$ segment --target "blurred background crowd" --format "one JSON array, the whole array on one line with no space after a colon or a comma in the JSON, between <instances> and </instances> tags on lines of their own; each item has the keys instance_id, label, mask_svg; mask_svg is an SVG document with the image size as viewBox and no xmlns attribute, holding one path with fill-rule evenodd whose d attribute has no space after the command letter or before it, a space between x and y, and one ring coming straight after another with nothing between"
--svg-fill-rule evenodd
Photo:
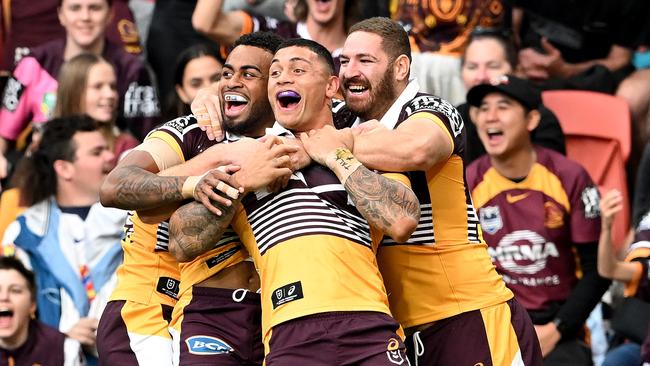
<instances>
[{"instance_id":1,"label":"blurred background crowd","mask_svg":"<svg viewBox=\"0 0 650 366\"><path fill-rule=\"evenodd\" d=\"M126 152L138 145L155 126L191 112L189 107L198 90L218 80L231 43L241 34L269 29L283 36L309 38L323 44L337 59L351 24L377 15L398 20L409 34L413 54L411 77L418 80L421 90L446 99L461 111L467 131L465 166L487 153L475 126L479 110L467 102L467 91L479 84L488 83L505 74L514 74L542 92L539 124L531 133L532 142L568 156L583 165L603 195L616 189L620 211L602 218L612 229L612 235L608 254L613 258L630 261L649 257L650 253L627 255L649 243L638 234L650 228L650 148L645 148L650 137L650 1L574 0L372 0L4 0L0 9L0 89L2 93L0 117L0 238L12 235L6 228L27 208L55 195L59 206L90 206L96 202L103 177ZM650 292L638 290L649 279L636 277L602 288L602 284L578 289L598 299L598 304L587 304L588 331L576 336L590 346L594 363L610 365L640 365L644 336L633 335L628 327L644 327L647 334ZM38 159L47 148L40 145L44 124L84 114L96 121L107 146L94 152L70 176L69 198L41 186L54 185L34 172ZM88 296L86 307L71 321L39 310L39 319L91 348L95 343L78 329L98 319L111 287L109 280L92 284L97 292ZM104 246L92 253L113 263L101 269L110 274L119 263L119 239L126 213L118 210L103 218ZM5 294L2 283L15 264L0 263L0 325ZM589 274L589 268L574 267L578 280ZM630 321L616 314L624 305ZM600 271L600 276L619 279L613 272ZM88 289L88 278L81 276L80 287ZM5 244L0 254L10 255L11 247ZM625 296L642 300L629 306ZM86 220L90 212L74 213ZM32 260L31 268L37 272L40 266ZM67 168L55 167L59 175ZM590 269L596 275L595 261Z\"/></svg>"}]
</instances>

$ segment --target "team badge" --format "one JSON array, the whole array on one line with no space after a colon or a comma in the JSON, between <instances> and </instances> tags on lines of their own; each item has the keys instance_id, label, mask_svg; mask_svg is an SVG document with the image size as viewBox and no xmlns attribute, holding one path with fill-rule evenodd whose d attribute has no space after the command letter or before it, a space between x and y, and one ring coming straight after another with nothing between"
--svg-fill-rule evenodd
<instances>
[{"instance_id":1,"label":"team badge","mask_svg":"<svg viewBox=\"0 0 650 366\"><path fill-rule=\"evenodd\" d=\"M600 211L599 206L600 196L597 188L592 186L591 187L587 187L582 191L581 198L584 208L584 214L585 218L592 219L600 216Z\"/></svg>"},{"instance_id":2,"label":"team badge","mask_svg":"<svg viewBox=\"0 0 650 366\"><path fill-rule=\"evenodd\" d=\"M493 235L503 227L503 222L500 214L500 210L498 206L486 206L479 209L479 218L481 227L483 231L489 234Z\"/></svg>"},{"instance_id":3,"label":"team badge","mask_svg":"<svg viewBox=\"0 0 650 366\"><path fill-rule=\"evenodd\" d=\"M544 203L545 215L544 226L550 229L556 229L563 226L564 222L563 213L561 209L555 204L552 202L548 201Z\"/></svg>"},{"instance_id":4,"label":"team badge","mask_svg":"<svg viewBox=\"0 0 650 366\"><path fill-rule=\"evenodd\" d=\"M405 363L405 360L400 350L400 343L396 338L391 338L388 343L386 352L389 362L397 365L401 365Z\"/></svg>"}]
</instances>

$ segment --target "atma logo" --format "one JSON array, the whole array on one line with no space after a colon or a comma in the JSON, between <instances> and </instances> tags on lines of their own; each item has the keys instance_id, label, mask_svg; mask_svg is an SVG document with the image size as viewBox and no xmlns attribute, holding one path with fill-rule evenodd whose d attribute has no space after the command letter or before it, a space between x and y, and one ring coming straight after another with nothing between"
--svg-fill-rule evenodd
<instances>
[{"instance_id":1,"label":"atma logo","mask_svg":"<svg viewBox=\"0 0 650 366\"><path fill-rule=\"evenodd\" d=\"M187 345L188 349L191 354L198 355L207 355L224 354L229 353L235 350L229 345L222 340L214 337L206 336L194 336L189 338L185 341Z\"/></svg>"}]
</instances>

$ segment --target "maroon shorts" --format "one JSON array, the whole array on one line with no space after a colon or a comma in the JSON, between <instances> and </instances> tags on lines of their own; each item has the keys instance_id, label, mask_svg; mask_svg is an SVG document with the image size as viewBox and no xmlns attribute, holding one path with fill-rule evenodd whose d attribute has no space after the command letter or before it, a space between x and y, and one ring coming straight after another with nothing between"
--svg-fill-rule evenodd
<instances>
[{"instance_id":1,"label":"maroon shorts","mask_svg":"<svg viewBox=\"0 0 650 366\"><path fill-rule=\"evenodd\" d=\"M264 350L262 341L261 326L261 303L259 294L244 290L234 290L194 286L192 290L192 299L183 311L183 318L181 323L180 346L180 365L262 365Z\"/></svg>"},{"instance_id":2,"label":"maroon shorts","mask_svg":"<svg viewBox=\"0 0 650 366\"><path fill-rule=\"evenodd\" d=\"M108 302L103 312L98 325L96 342L101 365L138 365L140 360L149 360L161 365L171 364L172 350L172 344L171 337L168 332L168 328L173 308L169 305L159 304L143 304L121 300Z\"/></svg>"},{"instance_id":3,"label":"maroon shorts","mask_svg":"<svg viewBox=\"0 0 650 366\"><path fill-rule=\"evenodd\" d=\"M409 358L412 365L434 365L445 366L468 365L498 366L502 365L521 364L528 366L542 366L542 355L534 327L525 309L516 300L512 299L504 303L478 310L466 312L452 317L441 320L420 332L408 336L406 340Z\"/></svg>"},{"instance_id":4,"label":"maroon shorts","mask_svg":"<svg viewBox=\"0 0 650 366\"><path fill-rule=\"evenodd\" d=\"M396 332L399 326L395 320L386 314L375 312L334 312L314 315L291 320L273 327L269 344L269 353L266 357L266 366L291 366L298 365L321 366L347 365L364 366L382 366L409 365L406 357L404 344Z\"/></svg>"}]
</instances>

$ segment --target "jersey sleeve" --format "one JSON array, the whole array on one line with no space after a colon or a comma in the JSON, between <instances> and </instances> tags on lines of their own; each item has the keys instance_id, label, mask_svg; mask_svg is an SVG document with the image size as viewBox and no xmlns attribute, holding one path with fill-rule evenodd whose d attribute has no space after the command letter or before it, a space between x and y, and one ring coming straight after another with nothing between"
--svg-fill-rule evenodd
<instances>
[{"instance_id":1,"label":"jersey sleeve","mask_svg":"<svg viewBox=\"0 0 650 366\"><path fill-rule=\"evenodd\" d=\"M463 156L464 152L464 146L465 132L463 119L457 109L447 101L441 98L429 95L419 95L407 104L404 110L405 116L405 122L414 119L423 118L428 119L442 128L446 133L452 145L452 154Z\"/></svg>"},{"instance_id":2,"label":"jersey sleeve","mask_svg":"<svg viewBox=\"0 0 650 366\"><path fill-rule=\"evenodd\" d=\"M573 186L570 192L569 197L571 208L570 216L571 228L571 238L573 242L577 244L591 242L597 242L599 239L601 222L599 205L600 203L600 195L598 189L591 179L586 171L581 166L575 165L579 171L573 182Z\"/></svg>"},{"instance_id":3,"label":"jersey sleeve","mask_svg":"<svg viewBox=\"0 0 650 366\"><path fill-rule=\"evenodd\" d=\"M180 117L165 123L148 134L146 139L158 138L163 140L171 147L172 147L182 161L187 161L200 153L204 147L206 148L211 144L196 122L196 119L191 115Z\"/></svg>"},{"instance_id":4,"label":"jersey sleeve","mask_svg":"<svg viewBox=\"0 0 650 366\"><path fill-rule=\"evenodd\" d=\"M48 74L33 57L25 57L20 61L6 85L2 100L2 105L0 111L0 136L9 140L16 140L21 132L31 121L44 122L50 118L55 104L57 81Z\"/></svg>"}]
</instances>

